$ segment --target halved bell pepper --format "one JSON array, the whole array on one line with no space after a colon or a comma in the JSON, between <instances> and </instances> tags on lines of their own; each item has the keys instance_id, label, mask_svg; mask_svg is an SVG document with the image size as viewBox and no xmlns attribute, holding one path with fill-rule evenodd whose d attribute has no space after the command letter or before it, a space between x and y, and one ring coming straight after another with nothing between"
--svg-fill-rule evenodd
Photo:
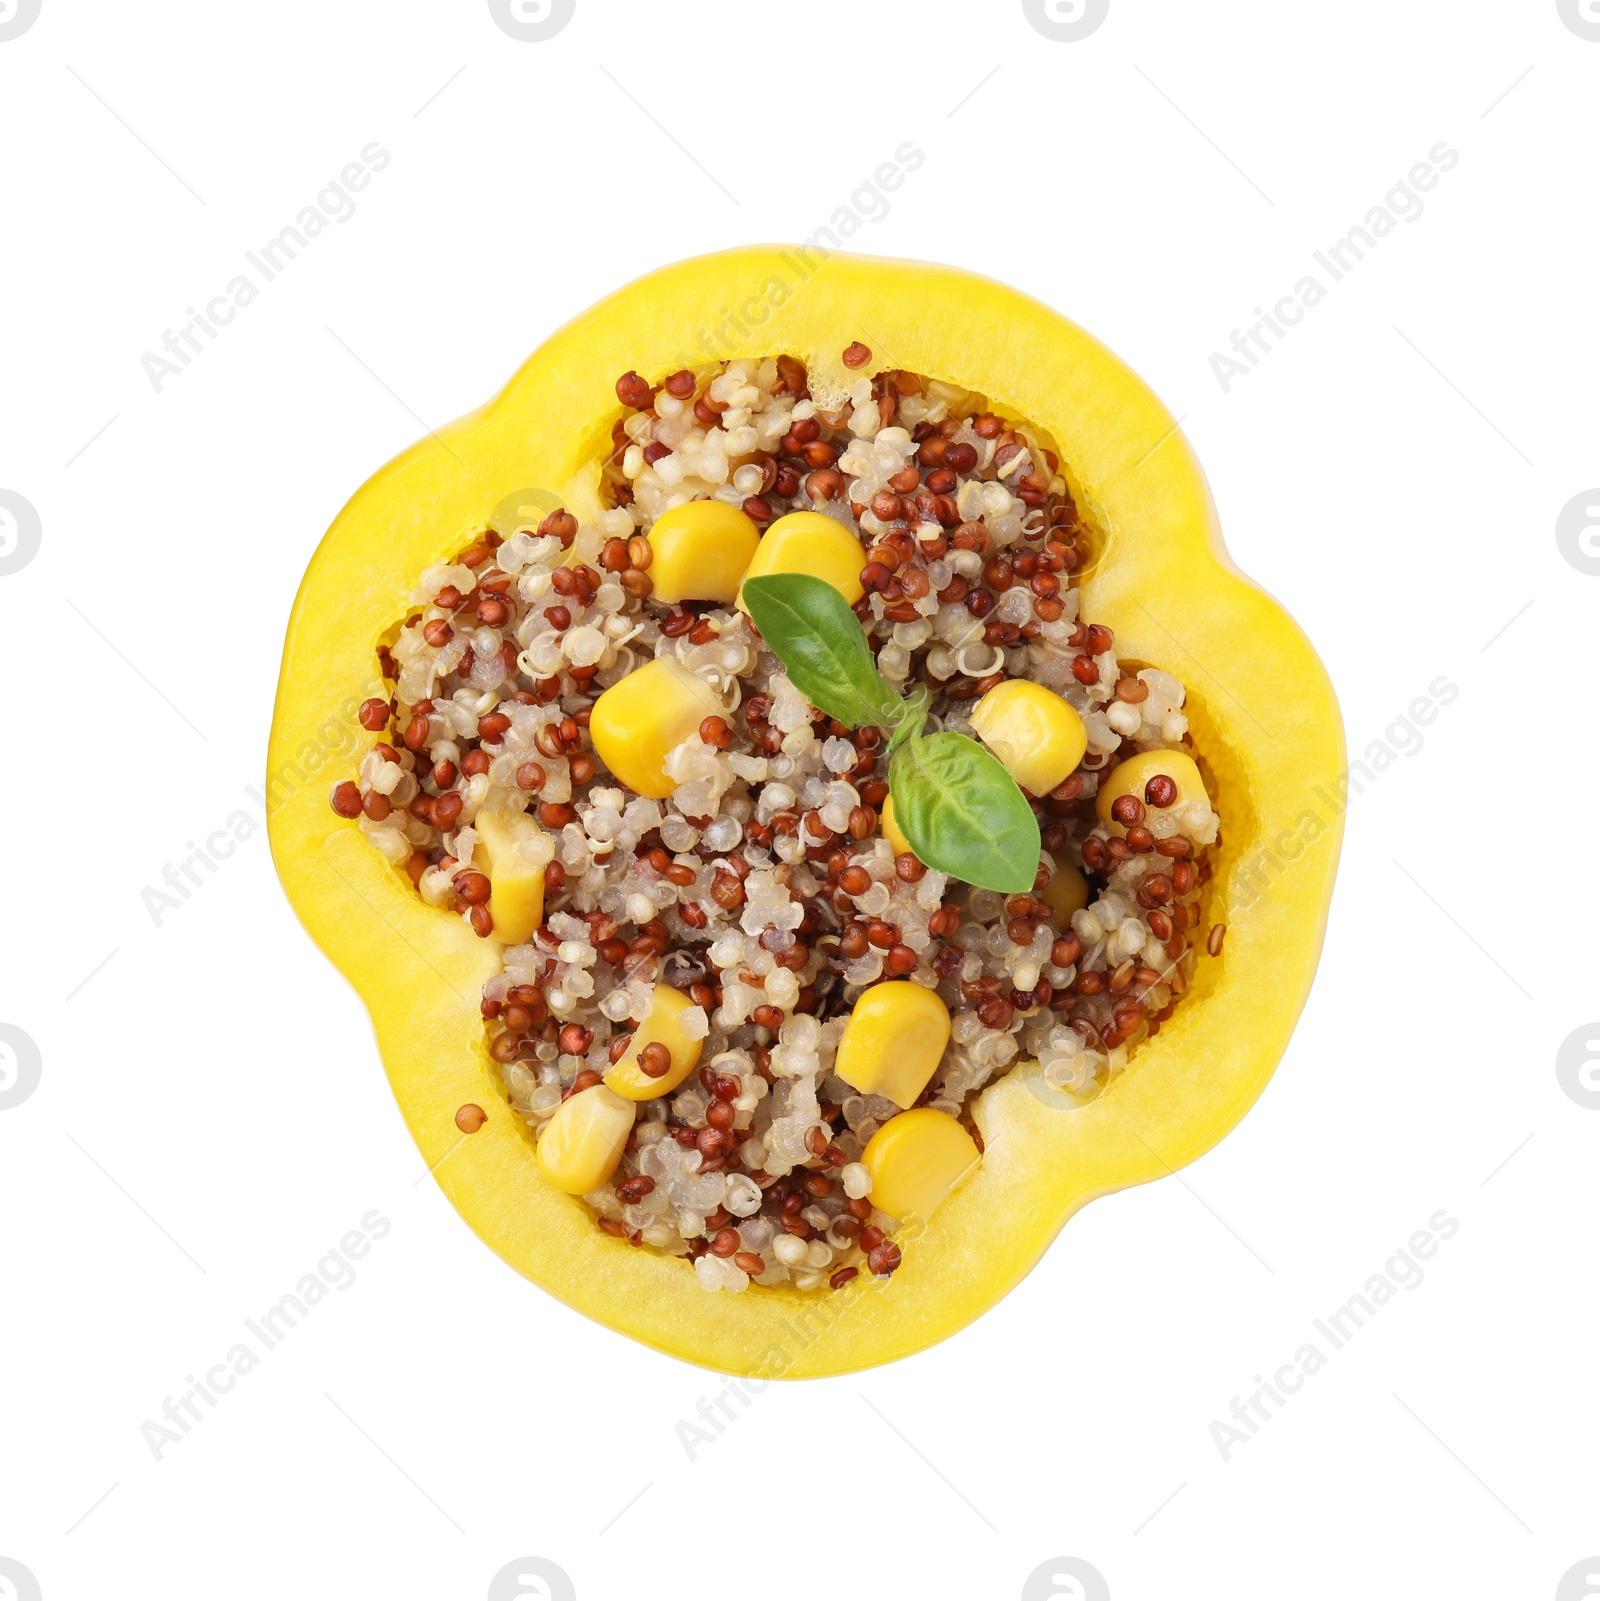
<instances>
[{"instance_id":1,"label":"halved bell pepper","mask_svg":"<svg viewBox=\"0 0 1600 1601\"><path fill-rule=\"evenodd\" d=\"M512 1266L579 1311L661 1350L724 1373L796 1377L843 1373L902 1357L955 1332L997 1301L1035 1265L1066 1220L1091 1198L1180 1169L1226 1135L1259 1094L1287 1045L1318 958L1339 846L1340 821L1314 799L1319 785L1335 793L1345 758L1335 696L1313 649L1283 609L1229 565L1206 483L1182 433L1152 392L1096 339L1028 296L962 271L927 265L765 247L735 250L668 266L618 291L553 335L484 408L424 439L376 473L342 509L311 560L289 626L269 753L272 849L285 890L306 928L367 1004L394 1093L430 1170L469 1225ZM1119 655L1168 669L1189 687L1186 716L1223 825L1209 915L1228 927L1221 955L1200 958L1196 980L1168 1022L1100 1096L1082 1105L1052 1091L1026 1062L987 1087L971 1110L984 1147L979 1169L940 1207L892 1277L810 1295L789 1287L707 1295L685 1263L604 1235L582 1203L541 1176L531 1131L507 1104L484 1038L478 998L499 954L457 917L423 903L409 881L328 809L327 724L373 693L375 650L402 616L418 574L443 557L518 484L543 484L580 513L619 410L615 376L633 368L654 383L713 348L727 358L791 353L808 363L813 392L842 394L857 377L840 355L857 338L874 346L870 367L912 370L983 394L990 409L1048 431L1097 546L1082 585L1085 615L1115 630ZM454 1115L467 1102L490 1109L483 1128L463 1139Z\"/></svg>"}]
</instances>

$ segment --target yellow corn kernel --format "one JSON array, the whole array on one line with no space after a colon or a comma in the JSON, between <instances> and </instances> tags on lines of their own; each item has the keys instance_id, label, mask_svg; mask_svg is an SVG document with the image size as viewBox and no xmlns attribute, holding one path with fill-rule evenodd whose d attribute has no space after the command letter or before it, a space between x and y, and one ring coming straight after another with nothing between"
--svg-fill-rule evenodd
<instances>
[{"instance_id":1,"label":"yellow corn kernel","mask_svg":"<svg viewBox=\"0 0 1600 1601\"><path fill-rule=\"evenodd\" d=\"M493 922L493 938L511 946L529 941L542 921L545 884L545 863L532 864L518 848L521 843L543 833L529 814L480 812L472 825L479 839L473 855L474 865L491 879L491 895L487 906Z\"/></svg>"},{"instance_id":2,"label":"yellow corn kernel","mask_svg":"<svg viewBox=\"0 0 1600 1601\"><path fill-rule=\"evenodd\" d=\"M1087 882L1078 867L1064 857L1056 856L1054 873L1042 892L1042 897L1055 913L1059 926L1066 928L1073 914L1087 906L1089 892Z\"/></svg>"},{"instance_id":3,"label":"yellow corn kernel","mask_svg":"<svg viewBox=\"0 0 1600 1601\"><path fill-rule=\"evenodd\" d=\"M932 1108L919 1108L890 1118L869 1141L860 1158L871 1176L870 1200L875 1207L901 1222L913 1217L926 1221L938 1207L977 1170L982 1158L970 1134L954 1117Z\"/></svg>"},{"instance_id":4,"label":"yellow corn kernel","mask_svg":"<svg viewBox=\"0 0 1600 1601\"><path fill-rule=\"evenodd\" d=\"M744 575L745 579L775 574L796 573L819 577L837 589L852 606L860 599L865 591L860 576L867 558L860 540L840 523L822 513L803 511L787 514L772 523L760 540L756 553ZM740 609L745 610L741 594Z\"/></svg>"},{"instance_id":5,"label":"yellow corn kernel","mask_svg":"<svg viewBox=\"0 0 1600 1601\"><path fill-rule=\"evenodd\" d=\"M1123 795L1132 795L1154 815L1162 815L1163 810L1151 806L1146 799L1146 786L1152 778L1163 774L1171 778L1178 788L1173 806L1182 806L1195 802L1209 806L1209 800L1200 773L1193 759L1181 751L1153 750L1137 754L1123 761L1102 778L1096 798L1096 812L1100 821L1120 833L1123 826L1113 821L1111 809L1114 802Z\"/></svg>"},{"instance_id":6,"label":"yellow corn kernel","mask_svg":"<svg viewBox=\"0 0 1600 1601\"><path fill-rule=\"evenodd\" d=\"M836 1052L835 1073L863 1094L880 1094L901 1107L911 1107L938 1068L950 1036L951 1024L947 1007L934 991L907 980L878 983L864 992L856 1002Z\"/></svg>"},{"instance_id":7,"label":"yellow corn kernel","mask_svg":"<svg viewBox=\"0 0 1600 1601\"><path fill-rule=\"evenodd\" d=\"M706 716L724 714L725 709L708 684L670 657L659 657L629 673L599 696L591 711L590 734L598 754L618 780L641 795L658 799L670 796L677 785L664 771L669 750L697 733Z\"/></svg>"},{"instance_id":8,"label":"yellow corn kernel","mask_svg":"<svg viewBox=\"0 0 1600 1601\"><path fill-rule=\"evenodd\" d=\"M568 1194L581 1195L594 1191L610 1179L619 1163L635 1119L635 1105L600 1084L574 1094L561 1104L545 1126L536 1146L536 1160L547 1181Z\"/></svg>"},{"instance_id":9,"label":"yellow corn kernel","mask_svg":"<svg viewBox=\"0 0 1600 1601\"><path fill-rule=\"evenodd\" d=\"M1054 691L1025 679L1009 679L993 688L978 702L971 719L973 732L991 749L1021 787L1035 795L1046 795L1072 773L1084 756L1088 740L1081 718L1071 705Z\"/></svg>"},{"instance_id":10,"label":"yellow corn kernel","mask_svg":"<svg viewBox=\"0 0 1600 1601\"><path fill-rule=\"evenodd\" d=\"M671 1093L689 1076L699 1061L703 1040L686 1035L681 1024L681 1014L695 1004L689 996L663 983L655 984L649 1013L633 1034L630 1049L604 1073L604 1084L618 1095L636 1102ZM653 1042L666 1046L671 1056L671 1066L665 1075L655 1079L644 1073L638 1062L640 1051Z\"/></svg>"},{"instance_id":11,"label":"yellow corn kernel","mask_svg":"<svg viewBox=\"0 0 1600 1601\"><path fill-rule=\"evenodd\" d=\"M915 853L911 845L899 828L894 818L892 796L886 796L880 815L880 825L884 838L888 840L896 856Z\"/></svg>"},{"instance_id":12,"label":"yellow corn kernel","mask_svg":"<svg viewBox=\"0 0 1600 1601\"><path fill-rule=\"evenodd\" d=\"M733 603L761 538L754 522L739 508L717 500L695 500L674 507L657 518L647 535L653 553L649 571L654 599L671 604L688 599Z\"/></svg>"}]
</instances>

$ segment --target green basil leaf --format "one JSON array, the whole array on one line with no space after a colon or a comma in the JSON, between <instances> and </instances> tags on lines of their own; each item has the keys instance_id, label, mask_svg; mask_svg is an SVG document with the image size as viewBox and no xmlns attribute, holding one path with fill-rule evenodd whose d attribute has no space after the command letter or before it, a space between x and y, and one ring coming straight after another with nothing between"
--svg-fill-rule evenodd
<instances>
[{"instance_id":1,"label":"green basil leaf","mask_svg":"<svg viewBox=\"0 0 1600 1601\"><path fill-rule=\"evenodd\" d=\"M931 699L931 694L926 684L918 683L901 704L898 722L894 728L885 754L891 758L906 740L917 738L922 733Z\"/></svg>"},{"instance_id":2,"label":"green basil leaf","mask_svg":"<svg viewBox=\"0 0 1600 1601\"><path fill-rule=\"evenodd\" d=\"M862 626L842 594L827 582L805 574L775 574L746 580L742 590L743 601L765 641L784 666L790 680L819 710L853 728L869 724L890 724L899 717L901 701L880 677Z\"/></svg>"},{"instance_id":3,"label":"green basil leaf","mask_svg":"<svg viewBox=\"0 0 1600 1601\"><path fill-rule=\"evenodd\" d=\"M1014 780L996 757L968 736L944 732L911 741L894 754L890 767L890 786L896 823L920 860L928 866L979 887L1005 893L1031 892L1040 861L1040 831L1032 809Z\"/></svg>"}]
</instances>

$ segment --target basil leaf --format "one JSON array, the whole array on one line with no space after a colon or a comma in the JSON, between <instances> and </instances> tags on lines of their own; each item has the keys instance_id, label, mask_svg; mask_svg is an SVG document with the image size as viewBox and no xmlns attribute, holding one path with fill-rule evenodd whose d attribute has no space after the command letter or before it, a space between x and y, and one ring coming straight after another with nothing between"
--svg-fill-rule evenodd
<instances>
[{"instance_id":1,"label":"basil leaf","mask_svg":"<svg viewBox=\"0 0 1600 1601\"><path fill-rule=\"evenodd\" d=\"M901 704L898 722L894 728L885 754L891 758L906 740L919 737L925 724L931 695L926 684L918 683Z\"/></svg>"},{"instance_id":2,"label":"basil leaf","mask_svg":"<svg viewBox=\"0 0 1600 1601\"><path fill-rule=\"evenodd\" d=\"M1017 784L997 758L968 736L945 732L912 740L895 753L890 766L890 786L896 823L920 860L928 866L979 887L1005 893L1031 892L1040 861L1040 834L1037 820Z\"/></svg>"},{"instance_id":3,"label":"basil leaf","mask_svg":"<svg viewBox=\"0 0 1600 1601\"><path fill-rule=\"evenodd\" d=\"M861 625L845 598L833 586L808 574L773 574L744 581L742 599L765 642L783 664L790 680L818 709L850 727L892 723L899 717L901 701L881 679Z\"/></svg>"}]
</instances>

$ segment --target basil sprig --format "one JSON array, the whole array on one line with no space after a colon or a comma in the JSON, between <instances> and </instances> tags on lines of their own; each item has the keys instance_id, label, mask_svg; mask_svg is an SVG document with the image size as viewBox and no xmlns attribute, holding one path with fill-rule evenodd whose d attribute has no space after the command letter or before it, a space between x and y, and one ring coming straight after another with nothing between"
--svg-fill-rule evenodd
<instances>
[{"instance_id":1,"label":"basil sprig","mask_svg":"<svg viewBox=\"0 0 1600 1601\"><path fill-rule=\"evenodd\" d=\"M921 683L904 699L878 672L865 632L845 598L831 585L807 574L780 574L748 579L741 590L744 603L766 643L783 664L791 683L823 712L850 727L879 726L889 729L889 783L897 825L925 865L974 885L1007 894L1032 891L1040 857L1040 831L1030 805L1003 765L977 741L953 732L922 734L931 695Z\"/></svg>"},{"instance_id":2,"label":"basil sprig","mask_svg":"<svg viewBox=\"0 0 1600 1601\"><path fill-rule=\"evenodd\" d=\"M782 661L792 684L821 711L852 728L868 725L892 726L901 715L902 699L880 676L865 635L844 597L831 584L807 575L783 574L747 580L741 595L767 644Z\"/></svg>"}]
</instances>

